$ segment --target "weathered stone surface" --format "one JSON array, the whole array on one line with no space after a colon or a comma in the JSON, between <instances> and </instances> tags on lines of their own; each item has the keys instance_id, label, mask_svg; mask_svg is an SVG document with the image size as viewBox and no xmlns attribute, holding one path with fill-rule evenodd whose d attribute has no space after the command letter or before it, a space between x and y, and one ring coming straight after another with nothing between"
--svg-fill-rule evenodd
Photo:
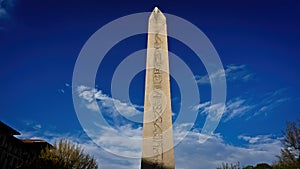
<instances>
[{"instance_id":1,"label":"weathered stone surface","mask_svg":"<svg viewBox=\"0 0 300 169\"><path fill-rule=\"evenodd\" d=\"M146 75L144 107L144 117L143 136L142 159L141 169L174 169L174 154L173 145L172 122L172 117L170 89L169 61L168 54L167 31L166 22L166 18L160 10L156 7L150 15L148 29L148 45L147 52Z\"/></svg>"}]
</instances>

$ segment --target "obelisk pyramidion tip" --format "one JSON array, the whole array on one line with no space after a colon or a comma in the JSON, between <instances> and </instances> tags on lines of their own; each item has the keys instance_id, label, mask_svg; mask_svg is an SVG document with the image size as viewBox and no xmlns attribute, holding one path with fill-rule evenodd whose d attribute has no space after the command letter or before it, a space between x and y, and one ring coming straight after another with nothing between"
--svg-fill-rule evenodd
<instances>
[{"instance_id":1,"label":"obelisk pyramidion tip","mask_svg":"<svg viewBox=\"0 0 300 169\"><path fill-rule=\"evenodd\" d=\"M151 14L150 19L150 20L153 19L157 22L157 21L161 22L165 22L166 19L164 15L158 8L159 7L155 7Z\"/></svg>"},{"instance_id":2,"label":"obelisk pyramidion tip","mask_svg":"<svg viewBox=\"0 0 300 169\"><path fill-rule=\"evenodd\" d=\"M159 11L158 7L155 7L153 11L156 15L160 10Z\"/></svg>"}]
</instances>

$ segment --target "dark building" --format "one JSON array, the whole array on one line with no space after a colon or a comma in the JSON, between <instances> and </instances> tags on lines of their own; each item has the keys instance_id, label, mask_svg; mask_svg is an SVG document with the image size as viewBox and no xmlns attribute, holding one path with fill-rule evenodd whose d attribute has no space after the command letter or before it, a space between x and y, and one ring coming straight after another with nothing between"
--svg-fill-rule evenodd
<instances>
[{"instance_id":1,"label":"dark building","mask_svg":"<svg viewBox=\"0 0 300 169\"><path fill-rule=\"evenodd\" d=\"M21 140L13 136L18 135L20 135L20 133L7 125L0 121L0 168L3 169L14 169L19 167L24 164L28 164L29 163L39 155L42 149L48 146L52 146L52 145L43 140L34 140L30 139L26 140Z\"/></svg>"}]
</instances>

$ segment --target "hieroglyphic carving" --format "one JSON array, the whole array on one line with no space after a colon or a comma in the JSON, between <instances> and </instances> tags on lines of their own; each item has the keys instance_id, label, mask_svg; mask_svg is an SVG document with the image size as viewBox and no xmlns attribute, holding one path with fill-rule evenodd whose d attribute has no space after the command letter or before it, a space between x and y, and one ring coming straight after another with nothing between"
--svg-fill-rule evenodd
<instances>
[{"instance_id":1,"label":"hieroglyphic carving","mask_svg":"<svg viewBox=\"0 0 300 169\"><path fill-rule=\"evenodd\" d=\"M157 33L156 35L155 33L154 52L154 58L153 81L154 91L151 99L153 100L152 108L153 112L153 120L154 118L153 125L153 153L154 168L158 169L162 168L163 156L163 140L162 121L162 116L161 116L163 112L162 100L163 94L161 90L160 90L162 87L161 82L162 84L161 63L162 63L161 54L162 41Z\"/></svg>"},{"instance_id":2,"label":"hieroglyphic carving","mask_svg":"<svg viewBox=\"0 0 300 169\"><path fill-rule=\"evenodd\" d=\"M154 72L153 76L154 88L156 89L160 89L161 87L162 77L161 72L160 68L161 70L161 54L160 49L162 44L162 40L160 39L158 34L155 34L155 38L154 47L155 48L154 55Z\"/></svg>"},{"instance_id":3,"label":"hieroglyphic carving","mask_svg":"<svg viewBox=\"0 0 300 169\"><path fill-rule=\"evenodd\" d=\"M167 31L166 18L160 10L156 7L150 15L148 25L148 35L147 54L145 86L144 116L142 158L141 169L175 169L174 158L173 140L172 129L172 115L170 95L169 62L168 54Z\"/></svg>"}]
</instances>

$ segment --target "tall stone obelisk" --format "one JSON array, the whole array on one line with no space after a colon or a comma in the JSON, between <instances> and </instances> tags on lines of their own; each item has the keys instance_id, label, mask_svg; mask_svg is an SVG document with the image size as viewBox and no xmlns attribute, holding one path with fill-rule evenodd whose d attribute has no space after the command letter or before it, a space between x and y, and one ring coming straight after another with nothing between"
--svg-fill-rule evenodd
<instances>
[{"instance_id":1,"label":"tall stone obelisk","mask_svg":"<svg viewBox=\"0 0 300 169\"><path fill-rule=\"evenodd\" d=\"M146 71L145 93L144 104L144 115L143 134L142 157L141 169L175 169L174 160L173 138L172 129L172 116L170 90L169 60L168 53L166 18L160 10L156 6L149 18L148 29L148 39Z\"/></svg>"}]
</instances>

